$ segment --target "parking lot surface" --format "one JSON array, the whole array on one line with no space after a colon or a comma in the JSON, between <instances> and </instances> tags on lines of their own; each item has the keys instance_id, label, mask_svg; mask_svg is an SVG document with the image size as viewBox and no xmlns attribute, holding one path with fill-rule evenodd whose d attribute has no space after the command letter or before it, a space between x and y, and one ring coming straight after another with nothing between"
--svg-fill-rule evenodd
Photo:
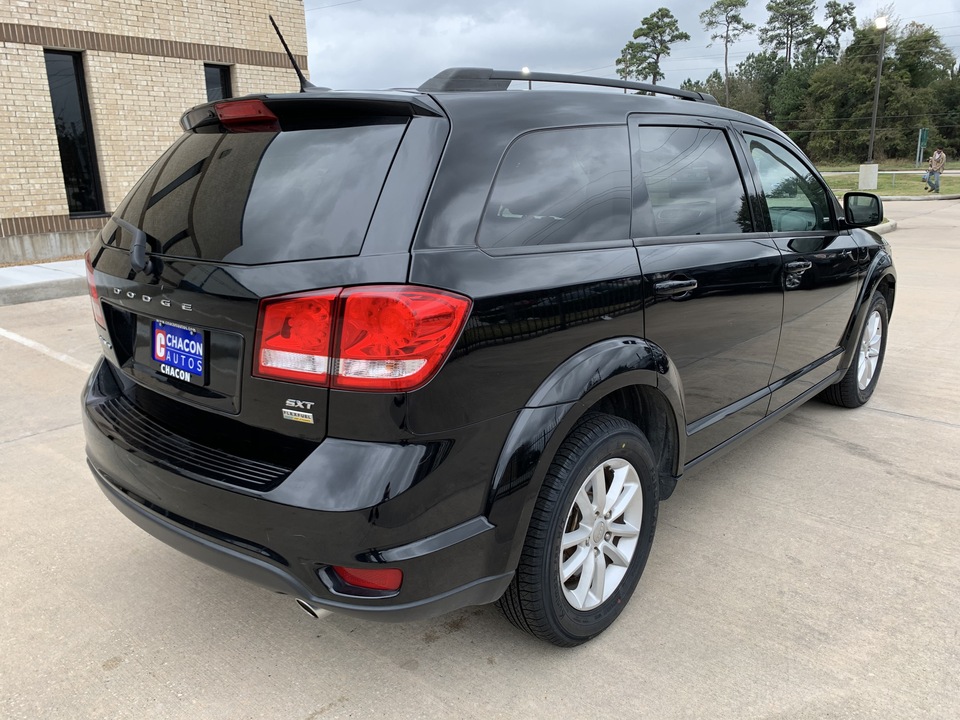
<instances>
[{"instance_id":1,"label":"parking lot surface","mask_svg":"<svg viewBox=\"0 0 960 720\"><path fill-rule=\"evenodd\" d=\"M277 596L180 555L133 526L100 494L85 464L79 402L81 386L100 352L87 298L79 296L0 308L0 603L0 718L606 718L960 718L960 257L960 200L931 203L886 203L886 214L900 224L890 237L900 278L881 383L868 406L851 412L813 401L719 459L687 475L661 510L654 550L633 600L609 632L580 648L560 651L514 630L493 607L470 608L431 621L393 625L333 615L311 620L289 597Z\"/></svg>"}]
</instances>

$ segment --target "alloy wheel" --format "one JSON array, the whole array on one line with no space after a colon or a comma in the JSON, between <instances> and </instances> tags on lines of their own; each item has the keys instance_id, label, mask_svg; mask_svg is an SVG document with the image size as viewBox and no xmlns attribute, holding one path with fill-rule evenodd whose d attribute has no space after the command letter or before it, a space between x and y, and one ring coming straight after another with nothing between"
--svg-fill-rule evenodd
<instances>
[{"instance_id":1,"label":"alloy wheel","mask_svg":"<svg viewBox=\"0 0 960 720\"><path fill-rule=\"evenodd\" d=\"M861 337L858 361L857 377L859 390L863 391L868 388L874 377L879 363L883 331L881 316L879 312L874 310L869 317Z\"/></svg>"},{"instance_id":2,"label":"alloy wheel","mask_svg":"<svg viewBox=\"0 0 960 720\"><path fill-rule=\"evenodd\" d=\"M637 471L627 460L611 457L588 474L569 509L562 536L559 560L560 580L566 601L575 609L584 611L596 608L612 595L624 578L636 550L643 517L643 495Z\"/></svg>"}]
</instances>

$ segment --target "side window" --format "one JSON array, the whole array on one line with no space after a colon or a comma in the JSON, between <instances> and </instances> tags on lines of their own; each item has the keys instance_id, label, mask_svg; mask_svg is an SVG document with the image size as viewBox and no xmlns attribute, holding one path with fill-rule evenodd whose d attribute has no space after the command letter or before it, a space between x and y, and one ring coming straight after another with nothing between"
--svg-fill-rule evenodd
<instances>
[{"instance_id":1,"label":"side window","mask_svg":"<svg viewBox=\"0 0 960 720\"><path fill-rule=\"evenodd\" d=\"M753 227L745 187L725 133L716 129L640 125L637 129L638 150L633 157L646 186L653 223L652 227L646 222L648 232L657 236L672 236L753 232Z\"/></svg>"},{"instance_id":2,"label":"side window","mask_svg":"<svg viewBox=\"0 0 960 720\"><path fill-rule=\"evenodd\" d=\"M628 239L631 210L631 185L627 131L625 126L606 126L537 131L521 136L508 150L499 168L479 230L478 242L481 247L490 248L555 245Z\"/></svg>"},{"instance_id":3,"label":"side window","mask_svg":"<svg viewBox=\"0 0 960 720\"><path fill-rule=\"evenodd\" d=\"M828 195L809 170L799 159L783 146L771 140L752 135L747 135L751 156L759 172L763 194L769 213L774 232L790 232L831 230L833 225Z\"/></svg>"}]
</instances>

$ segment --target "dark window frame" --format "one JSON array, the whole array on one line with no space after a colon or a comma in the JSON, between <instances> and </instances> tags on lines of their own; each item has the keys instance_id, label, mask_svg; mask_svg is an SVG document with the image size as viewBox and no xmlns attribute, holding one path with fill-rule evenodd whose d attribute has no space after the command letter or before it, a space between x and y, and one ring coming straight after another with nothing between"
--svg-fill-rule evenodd
<instances>
[{"instance_id":1,"label":"dark window frame","mask_svg":"<svg viewBox=\"0 0 960 720\"><path fill-rule=\"evenodd\" d=\"M85 128L90 176L88 179L92 192L94 204L100 209L84 210L71 210L71 201L67 185L67 176L63 166L63 153L60 144L60 133L57 134L62 176L69 215L76 218L91 217L101 217L109 215L106 209L92 120L83 64L83 52L79 52L44 48L44 58L51 55L71 57L79 104L79 114ZM53 93L53 89L50 85L49 72L47 76L52 111L56 121Z\"/></svg>"},{"instance_id":2,"label":"dark window frame","mask_svg":"<svg viewBox=\"0 0 960 720\"><path fill-rule=\"evenodd\" d=\"M225 100L234 97L232 82L231 65L227 65L212 63L204 63L204 70L205 86L208 102L214 102L220 100ZM220 87L223 92L221 97L211 98L211 89L208 76L208 70L216 70L219 75Z\"/></svg>"},{"instance_id":3,"label":"dark window frame","mask_svg":"<svg viewBox=\"0 0 960 720\"><path fill-rule=\"evenodd\" d=\"M631 184L629 190L632 195L632 170L629 154L630 145L629 130L625 123L607 123L548 126L528 130L519 134L508 143L502 154L484 201L483 213L474 238L474 245L486 254L493 256L519 255L583 251L583 250L628 247L632 245L632 212L626 212L626 237L572 243L568 242L525 245L506 244L502 245L486 245L481 242L484 223L499 180L511 152L517 144L534 135L581 130L608 129L617 129L623 131L625 142L623 146L626 170Z\"/></svg>"},{"instance_id":4,"label":"dark window frame","mask_svg":"<svg viewBox=\"0 0 960 720\"><path fill-rule=\"evenodd\" d=\"M762 219L767 225L767 232L772 234L819 235L839 232L839 219L842 215L837 197L808 160L791 147L789 142L763 128L747 126L739 129L744 154L749 165L749 171L755 185ZM826 207L830 214L830 225L828 229L801 231L775 231L773 226L759 168L752 156L749 135L777 145L807 171L812 179L825 195Z\"/></svg>"},{"instance_id":5,"label":"dark window frame","mask_svg":"<svg viewBox=\"0 0 960 720\"><path fill-rule=\"evenodd\" d=\"M632 115L629 119L634 197L634 210L632 220L633 236L635 245L652 245L665 243L713 241L728 239L737 240L764 235L755 201L755 190L751 167L747 165L730 125L713 120L708 121L685 115ZM661 235L649 211L650 195L640 158L639 133L645 127L695 130L719 132L725 141L739 179L752 230L726 231L712 233Z\"/></svg>"}]
</instances>

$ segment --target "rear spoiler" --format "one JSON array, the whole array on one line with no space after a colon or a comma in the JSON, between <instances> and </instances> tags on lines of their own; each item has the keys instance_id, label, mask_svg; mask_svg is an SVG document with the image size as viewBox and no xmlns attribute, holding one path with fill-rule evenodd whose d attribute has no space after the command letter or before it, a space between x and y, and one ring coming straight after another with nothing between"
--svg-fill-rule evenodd
<instances>
[{"instance_id":1,"label":"rear spoiler","mask_svg":"<svg viewBox=\"0 0 960 720\"><path fill-rule=\"evenodd\" d=\"M291 130L321 127L328 122L337 121L359 116L404 117L444 117L442 110L430 97L416 92L392 91L388 92L329 92L317 93L309 92L293 95L253 95L196 106L185 112L181 118L180 125L187 132L201 127L221 124L217 107L236 102L259 101L279 122L278 129Z\"/></svg>"}]
</instances>

